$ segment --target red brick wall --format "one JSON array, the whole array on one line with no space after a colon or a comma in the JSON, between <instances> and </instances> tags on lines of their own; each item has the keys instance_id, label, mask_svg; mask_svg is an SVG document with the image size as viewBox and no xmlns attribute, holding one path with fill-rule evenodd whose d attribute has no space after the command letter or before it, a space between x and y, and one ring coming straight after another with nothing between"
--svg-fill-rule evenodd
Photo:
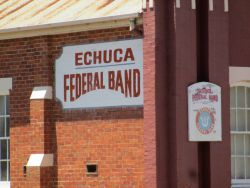
<instances>
[{"instance_id":1,"label":"red brick wall","mask_svg":"<svg viewBox=\"0 0 250 188\"><path fill-rule=\"evenodd\" d=\"M147 10L145 10L143 15L144 35L143 47L144 55L144 121L144 130L145 138L144 136L145 148L145 177L144 188L156 188L156 129L156 97L155 93L156 93L155 77L156 73L155 68L156 63L155 50L156 50L155 45L155 13L154 9L150 9L147 5Z\"/></svg>"},{"instance_id":2,"label":"red brick wall","mask_svg":"<svg viewBox=\"0 0 250 188\"><path fill-rule=\"evenodd\" d=\"M235 1L231 0L229 2L229 10L230 8L229 15L229 29L230 51L229 55L230 55L229 61L231 67L232 66L249 67L250 65L250 52L249 54L250 48L250 29L249 25L250 15L249 9L250 5L250 1L246 0Z\"/></svg>"},{"instance_id":3,"label":"red brick wall","mask_svg":"<svg viewBox=\"0 0 250 188\"><path fill-rule=\"evenodd\" d=\"M156 36L155 53L156 59L155 66L151 64L152 70L155 74L155 88L153 87L152 91L156 91L155 96L155 117L151 112L152 118L156 119L156 125L152 123L146 124L146 116L145 119L145 126L151 127L156 126L156 132L157 184L157 188L226 188L230 187L230 139L229 128L230 120L229 116L228 65L229 60L228 45L228 16L231 11L231 7L229 13L224 12L224 0L214 1L214 11L209 11L208 6L208 1L196 0L197 10L191 10L191 1L181 0L181 8L175 8L175 0L169 1L159 0L156 5L155 16L155 27ZM200 81L210 81L222 86L222 129L223 133L222 142L206 143L188 142L188 130L187 91L187 87L192 84ZM233 32L242 32L236 26ZM144 113L148 112L145 100ZM146 173L145 179L150 177ZM148 187L154 187L148 183ZM247 18L243 20L246 24ZM243 5L247 1L243 0ZM152 73L149 77L153 78ZM147 182L153 182L151 179ZM144 24L148 24L145 20ZM152 165L154 157L152 157Z\"/></svg>"},{"instance_id":4,"label":"red brick wall","mask_svg":"<svg viewBox=\"0 0 250 188\"><path fill-rule=\"evenodd\" d=\"M129 32L127 27L126 28L111 29L53 36L35 37L31 38L7 40L0 41L0 77L13 77L13 89L10 96L11 126L10 137L11 143L10 147L11 163L11 183L13 188L55 187L66 188L75 187L83 188L95 187L138 188L143 187L144 175L144 145L143 108L138 107L79 110L62 110L60 104L53 99L52 101L30 101L30 97L33 87L38 86L54 86L54 64L55 60L60 54L63 46L124 39L130 39L136 37L142 37L136 32ZM54 151L55 155L55 168L43 168L39 169L29 168L25 178L23 174L23 167L26 163L29 156L33 153L51 153ZM87 162L94 162L98 163L99 176L93 177L86 176L86 171L85 166Z\"/></svg>"}]
</instances>

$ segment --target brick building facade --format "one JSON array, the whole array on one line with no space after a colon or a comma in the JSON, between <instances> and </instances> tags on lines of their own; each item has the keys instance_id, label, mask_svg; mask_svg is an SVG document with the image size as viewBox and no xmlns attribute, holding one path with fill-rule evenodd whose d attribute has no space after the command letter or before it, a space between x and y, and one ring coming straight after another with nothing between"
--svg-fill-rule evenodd
<instances>
[{"instance_id":1,"label":"brick building facade","mask_svg":"<svg viewBox=\"0 0 250 188\"><path fill-rule=\"evenodd\" d=\"M104 2L94 10L99 11L109 7L122 11L121 15L112 15L101 18L82 18L78 20L60 20L60 22L28 25L28 20L33 17L20 12L28 6L38 6L25 1L18 5L13 5L13 11L4 2L0 3L0 106L0 125L1 148L5 148L6 156L1 156L0 187L27 188L181 188L223 188L249 186L247 149L244 144L244 177L234 164L241 164L238 155L233 153L231 141L235 139L233 134L244 134L239 131L230 131L230 111L236 110L230 106L230 87L237 92L244 87L246 92L245 97L248 97L248 84L238 85L243 82L248 83L250 79L249 65L250 33L249 27L250 17L248 0L231 1L217 0L212 1L204 0L170 0L148 1L130 0L128 4L112 5L118 1ZM56 60L62 55L64 46L72 46L131 40L143 39L143 90L144 104L140 106L125 106L71 109L65 109L55 95L56 80ZM222 142L188 142L188 133L187 86L200 81L212 82L222 87ZM63 7L58 7L47 15L42 14L44 10L36 10L36 14L50 18L61 13L73 10L73 1L64 1ZM38 88L43 88L49 93L52 88L51 97L31 97ZM124 13L123 5L128 11L133 3L139 5L139 11ZM94 173L87 173L91 164L97 168ZM55 6L61 2L54 1L45 6ZM248 131L245 130L243 139L246 143ZM245 111L248 116L247 98ZM234 78L234 83L229 82ZM231 71L229 76L229 66Z\"/></svg>"},{"instance_id":2,"label":"brick building facade","mask_svg":"<svg viewBox=\"0 0 250 188\"><path fill-rule=\"evenodd\" d=\"M128 108L76 110L62 110L60 103L53 100L30 100L30 96L34 87L41 86L54 86L54 63L56 58L60 55L62 48L65 44L82 44L91 41L116 40L125 36L128 38L138 37L137 34L128 32L128 28L119 28L114 30L102 30L94 32L86 32L53 36L34 37L26 39L19 39L3 41L1 55L1 62L6 62L1 65L1 73L2 77L11 77L14 84L10 96L11 127L10 131L11 183L13 187L37 187L41 179L41 187L52 187L57 181L58 187L78 187L85 184L95 186L108 186L125 184L138 187L142 187L143 181L143 163L144 159L143 140L143 108ZM57 167L46 167L42 168L32 167L27 168L27 175L24 174L23 167L27 162L31 153L55 153ZM85 171L85 166L87 162L98 163L99 169L99 176L95 178L86 176ZM16 48L21 50L16 54ZM110 35L112 39L106 39ZM46 174L44 178L41 174Z\"/></svg>"}]
</instances>

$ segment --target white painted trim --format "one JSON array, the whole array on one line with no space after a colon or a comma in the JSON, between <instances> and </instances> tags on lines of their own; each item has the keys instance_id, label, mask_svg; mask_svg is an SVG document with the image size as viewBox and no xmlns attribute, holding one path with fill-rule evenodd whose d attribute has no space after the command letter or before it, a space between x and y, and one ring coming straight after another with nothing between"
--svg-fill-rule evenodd
<instances>
[{"instance_id":1,"label":"white painted trim","mask_svg":"<svg viewBox=\"0 0 250 188\"><path fill-rule=\"evenodd\" d=\"M230 86L234 85L241 82L245 82L246 84L246 81L250 82L250 67L234 67L230 66L229 69L229 82Z\"/></svg>"},{"instance_id":2,"label":"white painted trim","mask_svg":"<svg viewBox=\"0 0 250 188\"><path fill-rule=\"evenodd\" d=\"M131 14L120 15L114 16L102 17L89 19L74 21L64 22L47 24L31 26L21 27L5 29L0 30L0 33L6 33L18 31L20 32L21 31L34 30L39 29L50 28L59 27L72 26L79 25L96 23L100 23L110 21L117 21L127 19L135 18L139 17L139 13L133 13Z\"/></svg>"},{"instance_id":3,"label":"white painted trim","mask_svg":"<svg viewBox=\"0 0 250 188\"><path fill-rule=\"evenodd\" d=\"M31 100L38 99L52 99L52 87L50 86L43 86L41 87L34 87L32 93L30 97Z\"/></svg>"},{"instance_id":4,"label":"white painted trim","mask_svg":"<svg viewBox=\"0 0 250 188\"><path fill-rule=\"evenodd\" d=\"M135 19L130 19L129 22L130 27L129 25L130 29L128 30L133 31L136 27L136 20Z\"/></svg>"},{"instance_id":5,"label":"white painted trim","mask_svg":"<svg viewBox=\"0 0 250 188\"><path fill-rule=\"evenodd\" d=\"M196 9L196 0L191 0L191 7L193 10Z\"/></svg>"},{"instance_id":6,"label":"white painted trim","mask_svg":"<svg viewBox=\"0 0 250 188\"><path fill-rule=\"evenodd\" d=\"M249 188L250 185L246 184L247 185L238 184L240 185L232 185L232 188Z\"/></svg>"},{"instance_id":7,"label":"white painted trim","mask_svg":"<svg viewBox=\"0 0 250 188\"><path fill-rule=\"evenodd\" d=\"M0 95L9 95L9 92L12 88L12 78L0 78Z\"/></svg>"},{"instance_id":8,"label":"white painted trim","mask_svg":"<svg viewBox=\"0 0 250 188\"><path fill-rule=\"evenodd\" d=\"M46 167L53 166L54 162L54 155L52 154L31 154L28 161L26 166L29 167Z\"/></svg>"},{"instance_id":9,"label":"white painted trim","mask_svg":"<svg viewBox=\"0 0 250 188\"><path fill-rule=\"evenodd\" d=\"M118 16L105 17L101 18L96 18L84 20L67 22L51 24L47 24L34 26L24 27L6 29L0 30L0 40L19 38L38 36L50 35L61 34L78 32L102 29L125 27L129 26L129 20L134 18L136 21L137 25L141 25L142 23L142 18L140 13L133 13L135 14L130 14Z\"/></svg>"},{"instance_id":10,"label":"white painted trim","mask_svg":"<svg viewBox=\"0 0 250 188\"><path fill-rule=\"evenodd\" d=\"M233 179L231 180L232 184L246 184L250 185L250 179Z\"/></svg>"},{"instance_id":11,"label":"white painted trim","mask_svg":"<svg viewBox=\"0 0 250 188\"><path fill-rule=\"evenodd\" d=\"M154 1L153 0L149 0L149 8L154 8Z\"/></svg>"},{"instance_id":12,"label":"white painted trim","mask_svg":"<svg viewBox=\"0 0 250 188\"><path fill-rule=\"evenodd\" d=\"M244 187L249 188L250 184L250 179L233 179L231 180L232 186L232 188L243 188Z\"/></svg>"},{"instance_id":13,"label":"white painted trim","mask_svg":"<svg viewBox=\"0 0 250 188\"><path fill-rule=\"evenodd\" d=\"M240 82L238 82L230 84L230 88L231 87L239 86L250 87L250 82L242 81Z\"/></svg>"},{"instance_id":14,"label":"white painted trim","mask_svg":"<svg viewBox=\"0 0 250 188\"><path fill-rule=\"evenodd\" d=\"M176 0L176 8L180 8L181 7L180 2L180 0Z\"/></svg>"},{"instance_id":15,"label":"white painted trim","mask_svg":"<svg viewBox=\"0 0 250 188\"><path fill-rule=\"evenodd\" d=\"M142 6L143 10L146 10L147 8L147 0L142 0Z\"/></svg>"},{"instance_id":16,"label":"white painted trim","mask_svg":"<svg viewBox=\"0 0 250 188\"><path fill-rule=\"evenodd\" d=\"M229 1L228 0L224 0L224 10L225 12L229 12Z\"/></svg>"},{"instance_id":17,"label":"white painted trim","mask_svg":"<svg viewBox=\"0 0 250 188\"><path fill-rule=\"evenodd\" d=\"M209 11L213 11L214 9L214 7L213 0L209 0Z\"/></svg>"},{"instance_id":18,"label":"white painted trim","mask_svg":"<svg viewBox=\"0 0 250 188\"><path fill-rule=\"evenodd\" d=\"M10 188L10 182L8 181L1 181L0 183L0 187L3 188Z\"/></svg>"}]
</instances>

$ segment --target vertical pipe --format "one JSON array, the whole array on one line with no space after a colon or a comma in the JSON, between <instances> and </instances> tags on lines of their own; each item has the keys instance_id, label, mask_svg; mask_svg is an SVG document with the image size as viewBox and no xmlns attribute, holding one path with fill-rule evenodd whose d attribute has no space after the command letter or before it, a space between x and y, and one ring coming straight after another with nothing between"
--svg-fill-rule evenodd
<instances>
[{"instance_id":1,"label":"vertical pipe","mask_svg":"<svg viewBox=\"0 0 250 188\"><path fill-rule=\"evenodd\" d=\"M145 10L147 9L147 1L146 0L142 0L142 4L143 8L142 6L143 10Z\"/></svg>"},{"instance_id":2,"label":"vertical pipe","mask_svg":"<svg viewBox=\"0 0 250 188\"><path fill-rule=\"evenodd\" d=\"M191 0L191 7L193 10L196 9L196 0Z\"/></svg>"},{"instance_id":3,"label":"vertical pipe","mask_svg":"<svg viewBox=\"0 0 250 188\"><path fill-rule=\"evenodd\" d=\"M149 0L149 8L152 8L150 9L154 8L154 1L153 0Z\"/></svg>"},{"instance_id":4,"label":"vertical pipe","mask_svg":"<svg viewBox=\"0 0 250 188\"><path fill-rule=\"evenodd\" d=\"M209 0L209 11L213 11L214 9L213 0Z\"/></svg>"},{"instance_id":5,"label":"vertical pipe","mask_svg":"<svg viewBox=\"0 0 250 188\"><path fill-rule=\"evenodd\" d=\"M180 8L180 0L176 0L176 8Z\"/></svg>"},{"instance_id":6,"label":"vertical pipe","mask_svg":"<svg viewBox=\"0 0 250 188\"><path fill-rule=\"evenodd\" d=\"M224 0L224 10L225 12L229 12L229 1L228 0Z\"/></svg>"}]
</instances>

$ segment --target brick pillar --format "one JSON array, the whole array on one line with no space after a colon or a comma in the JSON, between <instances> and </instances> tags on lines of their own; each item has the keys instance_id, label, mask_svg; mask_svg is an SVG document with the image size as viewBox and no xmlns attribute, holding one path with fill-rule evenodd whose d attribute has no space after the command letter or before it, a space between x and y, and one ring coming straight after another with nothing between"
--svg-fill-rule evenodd
<instances>
[{"instance_id":1,"label":"brick pillar","mask_svg":"<svg viewBox=\"0 0 250 188\"><path fill-rule=\"evenodd\" d=\"M30 130L33 134L34 145L33 144L29 154L54 154L54 159L55 161L56 145L55 128L54 124L52 120L53 112L52 113L53 105L52 96L47 96L47 92L51 92L50 94L52 95L52 91L47 90L46 95L40 98L33 97L30 101ZM35 70L40 70L39 72L35 72L34 87L52 85L53 70L50 63L49 58L49 37L42 37L37 39L40 44L41 57L39 59L36 64ZM32 184L28 184L33 188L35 186L41 188L52 188L56 186L56 169L55 165L51 167L27 167L27 180Z\"/></svg>"},{"instance_id":2,"label":"brick pillar","mask_svg":"<svg viewBox=\"0 0 250 188\"><path fill-rule=\"evenodd\" d=\"M228 70L228 15L224 11L224 0L214 1L214 11L208 13L208 0L204 0L196 1L197 5L197 9L192 9L191 1L181 0L181 7L176 9L175 0L167 1L159 0L156 5L155 18L148 8L144 15L144 30L145 34L144 43L144 75L145 97L144 111L145 129L145 187L155 187L155 179L157 176L157 188L203 188L207 187L214 188L230 187L230 154L229 109ZM200 143L188 141L188 128L187 87L192 84L201 81L209 81L222 86L222 119L223 141L214 143ZM152 168L156 161L157 168ZM151 49L147 48L151 43ZM154 144L156 144L156 156Z\"/></svg>"},{"instance_id":3,"label":"brick pillar","mask_svg":"<svg viewBox=\"0 0 250 188\"><path fill-rule=\"evenodd\" d=\"M145 175L144 188L156 188L156 103L155 94L156 90L155 85L155 13L154 9L150 9L147 3L147 9L143 13L144 40L143 41L144 65L144 146L145 154L144 152L145 162Z\"/></svg>"},{"instance_id":4,"label":"brick pillar","mask_svg":"<svg viewBox=\"0 0 250 188\"><path fill-rule=\"evenodd\" d=\"M210 188L226 188L231 187L231 168L230 139L230 119L229 92L229 17L230 9L228 13L224 11L224 0L215 0L214 3L214 11L210 11L208 15L208 59L209 81L214 83L222 87L222 142L214 142L210 143Z\"/></svg>"},{"instance_id":5,"label":"brick pillar","mask_svg":"<svg viewBox=\"0 0 250 188\"><path fill-rule=\"evenodd\" d=\"M50 120L51 120L50 115L51 104L50 100L42 99L37 100L31 100L30 105L30 131L32 132L31 136L33 137L33 142L31 150L30 149L31 154L46 154L53 153L54 146L53 137L54 133L53 131L53 127ZM27 167L27 177L26 179L30 188L49 188L47 187L53 188L55 184L54 182L55 176L55 166L50 167L46 167L40 166L42 167Z\"/></svg>"},{"instance_id":6,"label":"brick pillar","mask_svg":"<svg viewBox=\"0 0 250 188\"><path fill-rule=\"evenodd\" d=\"M196 40L196 11L191 9L191 1L182 1L180 9L175 8L175 1L168 1L160 0L155 3L155 10L148 9L144 13L144 78L145 97L144 110L145 142L145 187L170 188L198 188L199 184L198 175L198 148L197 143L188 142L188 135L187 124L188 120L187 101L187 87L197 81L197 63Z\"/></svg>"},{"instance_id":7,"label":"brick pillar","mask_svg":"<svg viewBox=\"0 0 250 188\"><path fill-rule=\"evenodd\" d=\"M174 50L172 57L168 63L169 68L168 72L169 76L168 78L169 90L169 105L168 107L170 110L168 114L169 120L169 134L170 162L170 168L172 172L170 174L170 181L169 188L198 188L199 186L198 152L198 147L197 143L188 141L188 107L187 90L188 86L196 82L197 82L197 47L196 10L192 9L191 1L182 0L180 9L174 6L175 14L174 36L174 40L172 47Z\"/></svg>"},{"instance_id":8,"label":"brick pillar","mask_svg":"<svg viewBox=\"0 0 250 188\"><path fill-rule=\"evenodd\" d=\"M46 118L45 115L45 105L44 107L45 101L43 100L31 100L30 103L30 129L31 133L30 136L33 137L33 142L31 150L32 153L44 153L44 128L45 123L44 123Z\"/></svg>"}]
</instances>

